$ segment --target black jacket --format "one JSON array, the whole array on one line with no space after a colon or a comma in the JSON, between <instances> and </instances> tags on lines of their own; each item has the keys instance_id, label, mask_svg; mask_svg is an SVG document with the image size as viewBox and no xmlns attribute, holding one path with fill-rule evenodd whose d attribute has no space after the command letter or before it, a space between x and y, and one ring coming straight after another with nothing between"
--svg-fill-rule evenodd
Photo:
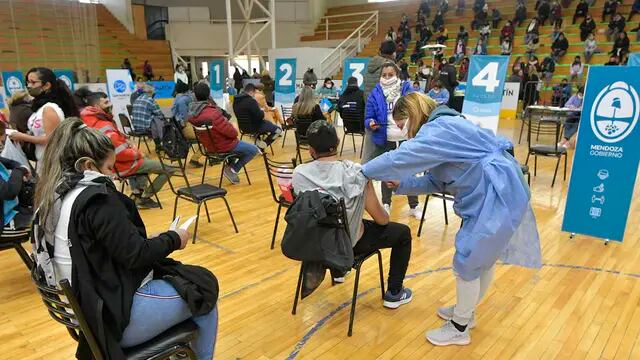
<instances>
[{"instance_id":1,"label":"black jacket","mask_svg":"<svg viewBox=\"0 0 640 360\"><path fill-rule=\"evenodd\" d=\"M261 124L264 119L264 113L255 99L251 96L245 93L243 93L236 96L234 100L233 107L235 114L237 118L241 118L248 119L252 125L256 128Z\"/></svg>"},{"instance_id":2,"label":"black jacket","mask_svg":"<svg viewBox=\"0 0 640 360\"><path fill-rule=\"evenodd\" d=\"M624 18L622 17L618 20L611 20L608 26L609 29L618 31L619 32L624 30L626 23Z\"/></svg>"},{"instance_id":3,"label":"black jacket","mask_svg":"<svg viewBox=\"0 0 640 360\"><path fill-rule=\"evenodd\" d=\"M207 314L213 310L217 302L219 291L218 281L214 275L208 270L200 266L188 265L183 264L178 261L168 258L157 261L153 266L154 278L168 281L176 290L187 303L191 313L194 316L201 316Z\"/></svg>"},{"instance_id":4,"label":"black jacket","mask_svg":"<svg viewBox=\"0 0 640 360\"><path fill-rule=\"evenodd\" d=\"M452 90L458 85L456 67L451 64L446 64L440 71L440 75L439 79L442 83L443 87L447 89L451 95L452 94Z\"/></svg>"},{"instance_id":5,"label":"black jacket","mask_svg":"<svg viewBox=\"0 0 640 360\"><path fill-rule=\"evenodd\" d=\"M339 99L337 105L337 111L341 114L347 113L352 114L356 114L363 115L365 111L365 107L364 92L356 86L348 86Z\"/></svg>"},{"instance_id":6,"label":"black jacket","mask_svg":"<svg viewBox=\"0 0 640 360\"><path fill-rule=\"evenodd\" d=\"M145 227L133 201L115 189L113 183L105 181L102 185L88 186L78 197L72 207L69 227L70 253L73 260L72 269L72 286L88 323L98 342L106 359L125 359L119 344L124 330L129 322L134 293L151 270L154 262L163 259L175 250L180 248L181 242L177 232L166 232L154 238L147 239ZM88 344L81 337L76 356L80 359L91 359Z\"/></svg>"},{"instance_id":7,"label":"black jacket","mask_svg":"<svg viewBox=\"0 0 640 360\"><path fill-rule=\"evenodd\" d=\"M596 24L594 20L592 18L589 22L585 19L580 25L580 29L582 33L587 34L593 32L596 28Z\"/></svg>"},{"instance_id":8,"label":"black jacket","mask_svg":"<svg viewBox=\"0 0 640 360\"><path fill-rule=\"evenodd\" d=\"M551 48L553 49L551 50L562 50L566 51L567 50L569 46L568 41L565 37L564 39L556 39L556 41L554 41Z\"/></svg>"},{"instance_id":9,"label":"black jacket","mask_svg":"<svg viewBox=\"0 0 640 360\"><path fill-rule=\"evenodd\" d=\"M577 4L575 14L579 15L580 14L584 14L588 13L588 9L589 7L587 3L585 2L581 2Z\"/></svg>"}]
</instances>

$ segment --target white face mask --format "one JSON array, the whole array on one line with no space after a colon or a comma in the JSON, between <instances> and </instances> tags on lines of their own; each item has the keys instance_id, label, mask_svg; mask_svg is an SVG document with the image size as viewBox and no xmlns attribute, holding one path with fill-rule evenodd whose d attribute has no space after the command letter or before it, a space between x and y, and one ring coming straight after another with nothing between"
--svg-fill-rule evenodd
<instances>
[{"instance_id":1,"label":"white face mask","mask_svg":"<svg viewBox=\"0 0 640 360\"><path fill-rule=\"evenodd\" d=\"M402 134L404 138L408 139L408 131L409 119L407 118L404 122L404 123L401 130Z\"/></svg>"},{"instance_id":2,"label":"white face mask","mask_svg":"<svg viewBox=\"0 0 640 360\"><path fill-rule=\"evenodd\" d=\"M398 81L398 77L397 76L393 76L393 77L386 79L388 78L382 78L380 79L380 83L381 85L386 87L395 85Z\"/></svg>"}]
</instances>

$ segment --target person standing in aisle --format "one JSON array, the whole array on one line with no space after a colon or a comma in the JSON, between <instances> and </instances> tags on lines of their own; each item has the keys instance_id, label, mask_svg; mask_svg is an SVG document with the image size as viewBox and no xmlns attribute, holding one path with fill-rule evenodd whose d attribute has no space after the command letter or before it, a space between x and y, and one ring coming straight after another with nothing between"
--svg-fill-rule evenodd
<instances>
[{"instance_id":1,"label":"person standing in aisle","mask_svg":"<svg viewBox=\"0 0 640 360\"><path fill-rule=\"evenodd\" d=\"M462 218L462 225L456 236L453 266L456 282L456 304L437 309L437 315L446 321L442 327L426 332L426 339L436 346L457 345L468 345L471 341L470 330L476 326L476 307L485 295L492 280L496 262L500 260L505 263L534 268L541 268L541 256L539 236L535 217L531 206L529 188L522 174L520 165L509 152L514 146L508 140L495 135L491 131L475 125L450 108L437 105L432 99L421 94L413 93L399 99L394 108L393 115L395 123L410 138L396 150L387 152L363 166L363 174L369 179L385 181L400 194L412 195L448 192L455 197L454 209L457 215Z\"/></svg>"}]
</instances>

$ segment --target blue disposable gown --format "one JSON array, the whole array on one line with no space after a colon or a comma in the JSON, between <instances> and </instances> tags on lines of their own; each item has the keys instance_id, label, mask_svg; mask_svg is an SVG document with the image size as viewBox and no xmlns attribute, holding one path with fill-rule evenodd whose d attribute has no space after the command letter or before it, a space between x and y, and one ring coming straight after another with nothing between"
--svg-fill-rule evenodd
<instances>
[{"instance_id":1,"label":"blue disposable gown","mask_svg":"<svg viewBox=\"0 0 640 360\"><path fill-rule=\"evenodd\" d=\"M536 268L541 267L541 255L537 225L530 203L530 193L522 175L519 163L505 150L513 146L509 141L471 123L454 110L441 105L432 113L427 124L422 126L415 138L403 143L397 150L385 153L364 165L363 172L368 178L385 181L400 180L400 186L396 192L400 194L412 195L447 192L455 196L454 209L456 214L463 219L463 225L456 235L455 246L456 250L453 263L454 269L462 279L469 281L478 278L481 272L490 268L499 258L506 263ZM414 176L425 172L425 176Z\"/></svg>"}]
</instances>

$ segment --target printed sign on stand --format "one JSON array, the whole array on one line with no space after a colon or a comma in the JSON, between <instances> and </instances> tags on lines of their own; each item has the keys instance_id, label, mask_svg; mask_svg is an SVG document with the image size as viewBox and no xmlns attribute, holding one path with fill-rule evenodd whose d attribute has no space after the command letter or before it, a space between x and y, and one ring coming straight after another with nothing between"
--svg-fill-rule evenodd
<instances>
[{"instance_id":1,"label":"printed sign on stand","mask_svg":"<svg viewBox=\"0 0 640 360\"><path fill-rule=\"evenodd\" d=\"M275 64L276 68L275 69L276 73L275 82L276 82L274 95L275 107L279 109L283 106L292 106L294 102L296 94L296 58L284 58L282 59L276 59Z\"/></svg>"},{"instance_id":2,"label":"printed sign on stand","mask_svg":"<svg viewBox=\"0 0 640 360\"><path fill-rule=\"evenodd\" d=\"M640 126L638 122L640 114L640 67L592 67L589 72L580 122L562 230L573 233L578 233L611 240L622 241L623 239L640 159Z\"/></svg>"},{"instance_id":3,"label":"printed sign on stand","mask_svg":"<svg viewBox=\"0 0 640 360\"><path fill-rule=\"evenodd\" d=\"M343 71L342 88L343 92L347 87L348 78L352 77L357 78L359 88L364 91L364 78L370 58L347 58L344 62Z\"/></svg>"},{"instance_id":4,"label":"printed sign on stand","mask_svg":"<svg viewBox=\"0 0 640 360\"><path fill-rule=\"evenodd\" d=\"M475 55L471 58L465 95L462 112L466 118L484 128L491 129L495 134L497 132L506 74L509 61L509 56L497 56Z\"/></svg>"},{"instance_id":5,"label":"printed sign on stand","mask_svg":"<svg viewBox=\"0 0 640 360\"><path fill-rule=\"evenodd\" d=\"M218 106L225 108L224 96L225 72L225 61L221 59L213 60L209 63L210 92L211 96Z\"/></svg>"},{"instance_id":6,"label":"printed sign on stand","mask_svg":"<svg viewBox=\"0 0 640 360\"><path fill-rule=\"evenodd\" d=\"M69 70L55 70L54 73L57 78L62 80L72 92L75 91L74 86L74 76L73 71Z\"/></svg>"},{"instance_id":7,"label":"printed sign on stand","mask_svg":"<svg viewBox=\"0 0 640 360\"><path fill-rule=\"evenodd\" d=\"M627 66L640 66L640 53L631 53L630 55L629 53L629 57L628 61Z\"/></svg>"},{"instance_id":8,"label":"printed sign on stand","mask_svg":"<svg viewBox=\"0 0 640 360\"><path fill-rule=\"evenodd\" d=\"M515 120L517 111L519 97L520 83L516 82L506 82L504 86L503 93L502 101L500 111L500 119L510 119Z\"/></svg>"},{"instance_id":9,"label":"printed sign on stand","mask_svg":"<svg viewBox=\"0 0 640 360\"><path fill-rule=\"evenodd\" d=\"M18 71L2 71L2 82L5 90L5 94L7 98L11 96L14 92L26 89L24 82L24 78L22 72Z\"/></svg>"},{"instance_id":10,"label":"printed sign on stand","mask_svg":"<svg viewBox=\"0 0 640 360\"><path fill-rule=\"evenodd\" d=\"M106 69L107 84L109 97L113 106L112 113L121 130L123 129L121 124L119 122L119 115L124 113L127 117L131 117L127 110L127 105L130 105L130 96L135 88L135 84L132 80L129 70L125 69Z\"/></svg>"}]
</instances>

